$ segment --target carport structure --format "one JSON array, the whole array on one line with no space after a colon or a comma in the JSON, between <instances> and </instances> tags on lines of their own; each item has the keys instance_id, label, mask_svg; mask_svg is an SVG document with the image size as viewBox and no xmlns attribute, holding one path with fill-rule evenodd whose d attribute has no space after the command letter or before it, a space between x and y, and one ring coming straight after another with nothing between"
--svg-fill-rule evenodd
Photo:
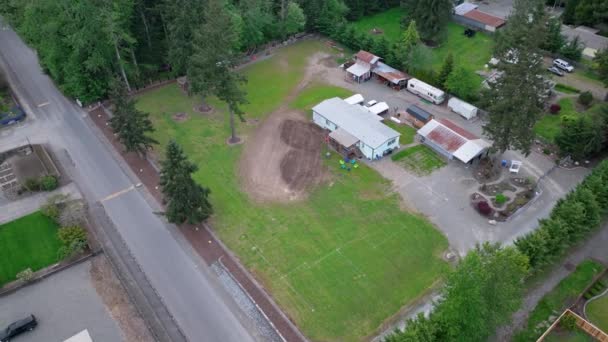
<instances>
[{"instance_id":1,"label":"carport structure","mask_svg":"<svg viewBox=\"0 0 608 342\"><path fill-rule=\"evenodd\" d=\"M449 160L455 158L465 163L470 163L475 158L482 155L491 145L487 142L455 124L447 119L432 119L417 132L420 140L425 144Z\"/></svg>"}]
</instances>

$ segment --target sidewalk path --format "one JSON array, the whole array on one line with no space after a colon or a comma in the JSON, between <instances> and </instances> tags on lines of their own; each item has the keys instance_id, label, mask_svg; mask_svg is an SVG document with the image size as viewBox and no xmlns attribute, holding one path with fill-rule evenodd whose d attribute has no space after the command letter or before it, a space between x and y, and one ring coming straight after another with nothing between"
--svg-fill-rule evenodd
<instances>
[{"instance_id":1,"label":"sidewalk path","mask_svg":"<svg viewBox=\"0 0 608 342\"><path fill-rule=\"evenodd\" d=\"M286 341L306 341L306 339L297 328L281 310L255 279L238 263L237 259L215 236L210 228L205 224L197 226L186 224L178 226L180 230L195 250L205 261L208 265L212 265L219 260L234 277L251 297ZM109 118L104 108L98 107L89 113L90 117L114 148L122 157L158 203L162 203L162 194L159 187L159 175L155 167L148 161L132 153L123 153L124 149L114 136L109 126L106 124Z\"/></svg>"},{"instance_id":2,"label":"sidewalk path","mask_svg":"<svg viewBox=\"0 0 608 342\"><path fill-rule=\"evenodd\" d=\"M83 198L74 183L70 183L52 192L40 192L16 201L12 201L0 206L0 224L12 221L20 217L27 215L36 211L45 203L48 198L54 195L61 194L69 195L71 199L78 199Z\"/></svg>"}]
</instances>

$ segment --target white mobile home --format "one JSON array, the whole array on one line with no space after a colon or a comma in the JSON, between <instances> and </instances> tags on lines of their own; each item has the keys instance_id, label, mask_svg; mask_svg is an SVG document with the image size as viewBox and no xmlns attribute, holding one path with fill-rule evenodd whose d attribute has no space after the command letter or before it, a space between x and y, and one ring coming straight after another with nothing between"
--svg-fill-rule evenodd
<instances>
[{"instance_id":1,"label":"white mobile home","mask_svg":"<svg viewBox=\"0 0 608 342\"><path fill-rule=\"evenodd\" d=\"M423 98L436 104L440 104L444 101L445 97L445 92L428 84L421 81L417 79L409 79L407 86L407 90Z\"/></svg>"},{"instance_id":2,"label":"white mobile home","mask_svg":"<svg viewBox=\"0 0 608 342\"><path fill-rule=\"evenodd\" d=\"M329 138L333 139L346 149L353 147L357 147L365 157L371 160L378 159L394 150L399 148L399 141L400 133L383 124L378 120L378 116L358 105L351 105L339 98L335 97L324 101L313 107L313 122L319 126L330 131Z\"/></svg>"},{"instance_id":3,"label":"white mobile home","mask_svg":"<svg viewBox=\"0 0 608 342\"><path fill-rule=\"evenodd\" d=\"M477 116L478 108L474 106L455 97L452 97L448 102L448 107L452 111L460 115L468 120L472 118Z\"/></svg>"}]
</instances>

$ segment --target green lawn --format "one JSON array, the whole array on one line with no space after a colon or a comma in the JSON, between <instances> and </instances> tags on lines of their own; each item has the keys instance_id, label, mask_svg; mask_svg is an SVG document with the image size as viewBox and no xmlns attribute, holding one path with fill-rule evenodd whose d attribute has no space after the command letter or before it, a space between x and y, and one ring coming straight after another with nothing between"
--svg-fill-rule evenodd
<instances>
[{"instance_id":1,"label":"green lawn","mask_svg":"<svg viewBox=\"0 0 608 342\"><path fill-rule=\"evenodd\" d=\"M303 110L307 111L312 109L312 107L324 100L335 97L346 98L354 94L351 91L343 88L329 85L317 84L313 84L304 89L290 105L291 108Z\"/></svg>"},{"instance_id":2,"label":"green lawn","mask_svg":"<svg viewBox=\"0 0 608 342\"><path fill-rule=\"evenodd\" d=\"M558 102L561 107L560 111L557 115L549 114L544 114L534 127L535 134L550 142L555 142L555 139L561 131L564 120L570 118L577 117L582 114L576 110L574 102L575 100L571 98L561 98Z\"/></svg>"},{"instance_id":3,"label":"green lawn","mask_svg":"<svg viewBox=\"0 0 608 342\"><path fill-rule=\"evenodd\" d=\"M472 38L468 38L463 34L465 27L453 22L449 22L445 41L438 48L428 48L430 59L429 57L427 69L433 69L438 71L448 53L452 52L455 61L455 65L460 65L465 67L471 71L482 70L491 57L494 43L493 39L490 35L479 32ZM403 15L403 9L399 8L394 8L387 11L371 16L366 17L352 24L357 31L370 34L373 38L378 36L370 33L370 29L379 28L384 31L384 36L391 42L396 42L400 40L403 31L400 26L400 20Z\"/></svg>"},{"instance_id":4,"label":"green lawn","mask_svg":"<svg viewBox=\"0 0 608 342\"><path fill-rule=\"evenodd\" d=\"M578 328L573 331L567 331L561 328L556 328L545 338L544 342L594 342L593 338Z\"/></svg>"},{"instance_id":5,"label":"green lawn","mask_svg":"<svg viewBox=\"0 0 608 342\"><path fill-rule=\"evenodd\" d=\"M215 211L212 223L220 237L265 286L281 306L311 340L336 341L360 340L374 332L382 322L433 286L448 265L439 258L447 246L447 241L425 218L399 210L399 197L390 190L390 184L374 171L364 165L350 172L339 169L337 157L326 160L331 179L328 184L316 187L306 201L294 203L256 204L241 190L237 171L242 145L229 147L225 143L229 130L225 114L219 113L209 116L194 113L192 109L198 99L185 97L175 85L170 85L139 96L138 108L150 112L156 129L155 137L164 146L170 138L176 139L201 169L194 175L196 180L210 188ZM246 116L260 119L281 105L283 100L297 85L303 75L305 62L308 56L326 47L319 42L307 41L279 51L273 58L249 66L243 71L250 78L247 87L249 103L245 108ZM315 87L305 90L292 106L307 109L319 99L347 93L326 86L328 97ZM179 123L170 118L174 112L186 112L191 116L187 121ZM238 124L239 135L247 136L256 126Z\"/></svg>"},{"instance_id":6,"label":"green lawn","mask_svg":"<svg viewBox=\"0 0 608 342\"><path fill-rule=\"evenodd\" d=\"M593 261L587 260L578 265L576 270L558 284L557 287L543 297L536 307L530 314L526 328L515 335L514 341L534 341L545 331L552 322L546 322L550 316L559 316L586 287L592 280L595 275L602 271L603 266Z\"/></svg>"},{"instance_id":7,"label":"green lawn","mask_svg":"<svg viewBox=\"0 0 608 342\"><path fill-rule=\"evenodd\" d=\"M431 173L435 170L443 167L446 163L438 154L425 145L417 145L401 151L392 156L392 160L397 162L409 170L420 176L426 175Z\"/></svg>"},{"instance_id":8,"label":"green lawn","mask_svg":"<svg viewBox=\"0 0 608 342\"><path fill-rule=\"evenodd\" d=\"M15 279L17 273L29 267L34 271L41 269L58 261L58 251L60 247L60 243L56 235L58 227L56 223L38 212L32 214L0 226L0 268L0 286Z\"/></svg>"},{"instance_id":9,"label":"green lawn","mask_svg":"<svg viewBox=\"0 0 608 342\"><path fill-rule=\"evenodd\" d=\"M400 142L401 145L406 145L414 142L414 138L416 134L416 129L406 124L398 124L394 122L387 118L383 123L400 133L401 133Z\"/></svg>"},{"instance_id":10,"label":"green lawn","mask_svg":"<svg viewBox=\"0 0 608 342\"><path fill-rule=\"evenodd\" d=\"M603 295L605 296L599 298L588 304L586 308L586 314L591 322L601 329L605 332L608 332L608 294Z\"/></svg>"}]
</instances>

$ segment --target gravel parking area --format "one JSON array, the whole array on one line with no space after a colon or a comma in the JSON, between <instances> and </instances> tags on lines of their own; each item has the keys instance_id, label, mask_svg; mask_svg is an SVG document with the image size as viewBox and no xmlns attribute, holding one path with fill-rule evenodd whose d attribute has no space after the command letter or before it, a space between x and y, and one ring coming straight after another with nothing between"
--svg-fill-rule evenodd
<instances>
[{"instance_id":1,"label":"gravel parking area","mask_svg":"<svg viewBox=\"0 0 608 342\"><path fill-rule=\"evenodd\" d=\"M95 282L100 282L99 278L103 278L104 284L98 284L112 292L113 286L107 272L100 272L100 268L104 268L105 256L101 255L58 273L37 283L25 287L9 295L0 298L0 327L3 328L7 325L32 313L38 318L39 325L34 331L20 335L16 340L20 342L62 341L86 329L94 341L151 341L146 329L141 330L135 323L133 329L143 331L142 339L137 338L138 334L131 334L127 338L113 317L120 311L125 312L125 305L113 305L109 307L105 304L109 297L104 294L100 295L96 290ZM125 302L120 299L125 293L119 290L113 293L114 302ZM92 279L94 274L102 275L96 280ZM133 317L137 319L133 312Z\"/></svg>"}]
</instances>

